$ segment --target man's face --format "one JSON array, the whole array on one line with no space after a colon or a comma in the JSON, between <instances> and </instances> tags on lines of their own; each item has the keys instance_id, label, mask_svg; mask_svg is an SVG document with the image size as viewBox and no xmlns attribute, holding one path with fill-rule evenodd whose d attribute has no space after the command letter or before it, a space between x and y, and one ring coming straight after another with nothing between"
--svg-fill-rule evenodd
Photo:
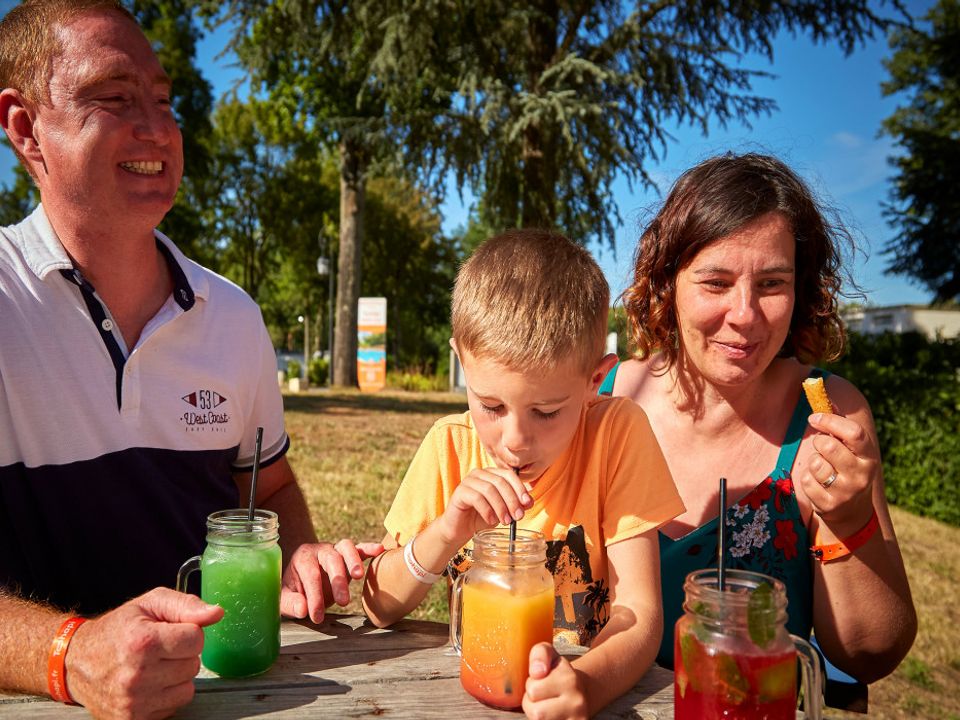
<instances>
[{"instance_id":1,"label":"man's face","mask_svg":"<svg viewBox=\"0 0 960 720\"><path fill-rule=\"evenodd\" d=\"M36 170L44 204L69 208L105 223L111 220L155 226L173 204L183 170L182 139L171 109L169 80L144 35L131 20L111 11L86 14L59 29L64 51L53 60L50 79L50 106L38 104L33 128L44 164Z\"/></svg>"}]
</instances>

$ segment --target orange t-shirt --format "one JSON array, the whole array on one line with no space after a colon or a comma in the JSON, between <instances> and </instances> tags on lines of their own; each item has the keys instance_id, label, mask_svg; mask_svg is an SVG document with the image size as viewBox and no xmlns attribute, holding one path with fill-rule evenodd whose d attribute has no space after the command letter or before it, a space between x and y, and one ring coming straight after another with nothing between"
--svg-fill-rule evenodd
<instances>
[{"instance_id":1,"label":"orange t-shirt","mask_svg":"<svg viewBox=\"0 0 960 720\"><path fill-rule=\"evenodd\" d=\"M541 532L547 541L547 565L554 577L556 591L555 630L575 630L581 643L587 644L605 624L609 615L609 575L606 546L654 530L685 511L644 411L626 398L596 397L581 412L580 423L568 449L537 479L530 492L535 502L517 526ZM482 446L469 412L439 419L430 430L411 463L383 525L401 546L442 514L455 488L472 469L494 467L496 463ZM452 559L448 569L453 577L470 566L471 542Z\"/></svg>"}]
</instances>

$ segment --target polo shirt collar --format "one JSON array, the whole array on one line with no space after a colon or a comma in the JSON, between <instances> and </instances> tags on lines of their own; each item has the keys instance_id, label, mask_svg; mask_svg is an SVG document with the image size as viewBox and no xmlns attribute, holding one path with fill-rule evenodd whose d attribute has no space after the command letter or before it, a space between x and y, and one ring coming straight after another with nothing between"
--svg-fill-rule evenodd
<instances>
[{"instance_id":1,"label":"polo shirt collar","mask_svg":"<svg viewBox=\"0 0 960 720\"><path fill-rule=\"evenodd\" d=\"M53 271L62 270L73 271L73 264L49 222L41 203L21 224L32 227L32 232L29 228L18 234L17 239L21 241L19 249L26 263L40 280L44 280Z\"/></svg>"},{"instance_id":2,"label":"polo shirt collar","mask_svg":"<svg viewBox=\"0 0 960 720\"><path fill-rule=\"evenodd\" d=\"M39 279L44 280L53 271L74 271L73 263L52 227L41 204L24 220L24 224L33 225L33 232L20 233L20 238L26 237L31 239L22 243L20 250L25 261ZM175 245L171 240L158 230L154 230L157 245L168 264L174 284L173 297L183 310L189 310L193 305L197 297L206 300L209 294L209 281L199 266L187 258Z\"/></svg>"}]
</instances>

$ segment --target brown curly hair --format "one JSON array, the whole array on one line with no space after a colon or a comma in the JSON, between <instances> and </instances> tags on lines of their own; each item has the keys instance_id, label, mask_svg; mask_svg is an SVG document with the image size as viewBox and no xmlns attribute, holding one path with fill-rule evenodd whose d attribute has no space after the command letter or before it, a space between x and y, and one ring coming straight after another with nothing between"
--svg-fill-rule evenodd
<instances>
[{"instance_id":1,"label":"brown curly hair","mask_svg":"<svg viewBox=\"0 0 960 720\"><path fill-rule=\"evenodd\" d=\"M779 354L810 363L838 358L842 351L845 337L836 302L841 286L841 249L857 250L852 235L840 220L837 211L819 202L805 182L783 162L771 156L753 153L738 155L729 153L706 160L680 175L659 211L642 233L636 250L633 284L622 294L637 358L644 359L659 351L669 369L679 356L678 325L675 310L675 285L678 272L687 266L702 249L768 213L780 212L789 220L796 242L795 305L788 336Z\"/></svg>"}]
</instances>

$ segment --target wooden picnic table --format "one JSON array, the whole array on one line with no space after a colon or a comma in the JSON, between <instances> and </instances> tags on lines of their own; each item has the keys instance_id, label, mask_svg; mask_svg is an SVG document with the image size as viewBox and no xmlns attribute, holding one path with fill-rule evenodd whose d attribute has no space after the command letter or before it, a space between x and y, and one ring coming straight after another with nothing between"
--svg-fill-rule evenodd
<instances>
[{"instance_id":1,"label":"wooden picnic table","mask_svg":"<svg viewBox=\"0 0 960 720\"><path fill-rule=\"evenodd\" d=\"M360 616L330 614L321 625L284 620L281 630L282 644L280 657L274 667L258 677L232 680L219 678L202 668L196 680L197 693L193 702L174 715L179 720L236 720L261 717L293 719L385 717L390 718L518 718L520 714L495 710L477 702L462 689L459 680L459 660L448 645L448 625L434 622L405 620L386 630L377 629ZM654 666L631 691L610 706L598 718L673 718L673 673ZM28 720L55 720L88 717L84 708L64 706L47 698L0 694L0 717ZM584 651L570 647L570 654Z\"/></svg>"}]
</instances>

